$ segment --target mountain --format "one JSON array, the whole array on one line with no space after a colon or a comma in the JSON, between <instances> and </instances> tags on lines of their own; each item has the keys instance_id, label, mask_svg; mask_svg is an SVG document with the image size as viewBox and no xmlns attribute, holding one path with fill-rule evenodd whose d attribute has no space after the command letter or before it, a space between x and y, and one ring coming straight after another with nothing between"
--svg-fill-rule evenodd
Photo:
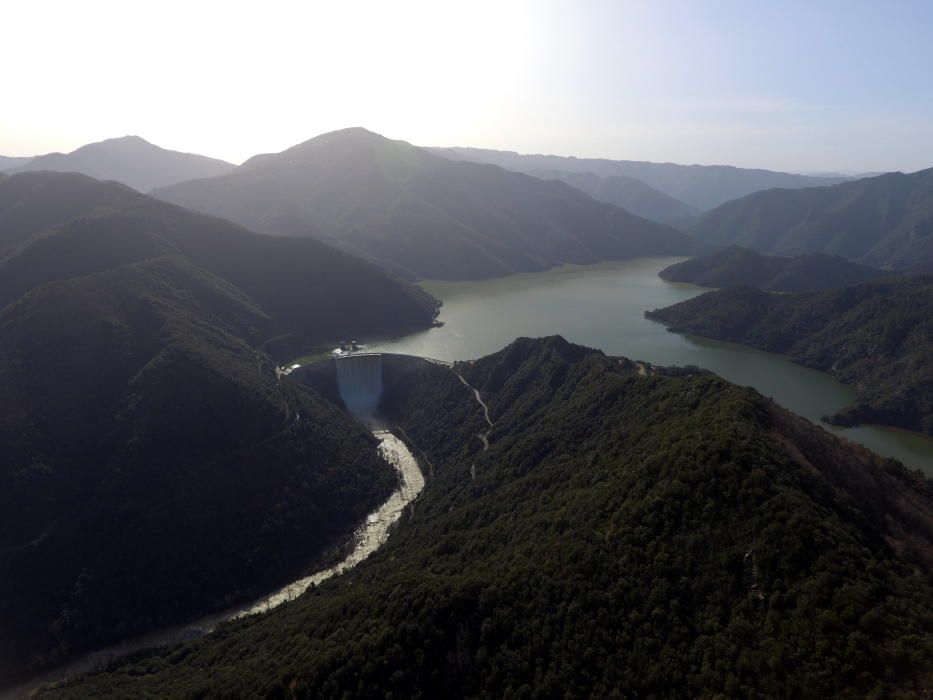
<instances>
[{"instance_id":1,"label":"mountain","mask_svg":"<svg viewBox=\"0 0 933 700\"><path fill-rule=\"evenodd\" d=\"M458 147L431 149L451 159L493 164L517 172L556 171L575 174L591 173L600 177L622 176L634 178L663 193L700 211L706 211L734 199L759 191L778 187L796 188L835 184L846 178L820 178L781 172L716 165L711 166L568 157L551 155L527 155L506 151Z\"/></svg>"},{"instance_id":2,"label":"mountain","mask_svg":"<svg viewBox=\"0 0 933 700\"><path fill-rule=\"evenodd\" d=\"M232 170L235 166L224 161L199 155L168 150L154 145L137 136L127 136L88 144L66 154L52 153L35 157L15 167L7 169L9 173L42 171L75 172L85 174L100 180L115 180L142 192L190 179L216 176ZM0 162L0 169L5 169Z\"/></svg>"},{"instance_id":3,"label":"mountain","mask_svg":"<svg viewBox=\"0 0 933 700\"><path fill-rule=\"evenodd\" d=\"M821 254L809 254L792 257L763 255L739 246L731 246L707 255L699 256L670 266L660 271L659 276L668 281L694 284L705 287L722 288L740 286L749 286L768 291L785 292L815 291L834 288L867 281L885 275L884 271L860 265L836 256Z\"/></svg>"},{"instance_id":4,"label":"mountain","mask_svg":"<svg viewBox=\"0 0 933 700\"><path fill-rule=\"evenodd\" d=\"M533 170L527 173L542 179L558 179L586 193L596 200L612 204L634 214L659 223L680 222L691 219L699 213L697 209L663 193L632 177L618 175L601 177L592 173L575 173L563 171Z\"/></svg>"},{"instance_id":5,"label":"mountain","mask_svg":"<svg viewBox=\"0 0 933 700\"><path fill-rule=\"evenodd\" d=\"M138 194L127 187L71 173L23 173L0 180L0 221L17 221L17 236L28 236L0 256L0 548L0 685L78 654L247 599L294 578L329 549L340 543L393 488L394 472L378 455L371 434L318 394L278 376L277 362L300 349L348 335L396 334L430 326L437 310L435 300L368 263L314 241L269 237Z\"/></svg>"},{"instance_id":6,"label":"mountain","mask_svg":"<svg viewBox=\"0 0 933 700\"><path fill-rule=\"evenodd\" d=\"M75 174L28 173L10 177L0 178L0 249L15 247L36 234L81 217L93 217L139 200L138 193L126 186L112 182L103 183L86 176Z\"/></svg>"},{"instance_id":7,"label":"mountain","mask_svg":"<svg viewBox=\"0 0 933 700\"><path fill-rule=\"evenodd\" d=\"M453 162L401 141L393 141L363 129L355 128L324 134L277 154L257 156L227 175L181 183L152 193L166 201L234 220L254 230L288 236L314 236L352 253L362 255L409 279L478 279L539 270L565 263L585 263L652 255L677 255L693 249L694 243L684 234L591 199L565 183L541 180L488 165Z\"/></svg>"},{"instance_id":8,"label":"mountain","mask_svg":"<svg viewBox=\"0 0 933 700\"><path fill-rule=\"evenodd\" d=\"M700 217L690 228L691 233L707 244L720 246L738 244L761 252L793 255L802 253L819 252L837 255L874 267L933 271L933 168L910 174L892 173L826 187L792 190L780 189L757 193L724 205Z\"/></svg>"},{"instance_id":9,"label":"mountain","mask_svg":"<svg viewBox=\"0 0 933 700\"><path fill-rule=\"evenodd\" d=\"M25 165L32 160L32 157L18 157L0 156L0 172L4 172L10 170L18 168Z\"/></svg>"},{"instance_id":10,"label":"mountain","mask_svg":"<svg viewBox=\"0 0 933 700\"><path fill-rule=\"evenodd\" d=\"M229 284L182 261L162 258L44 286L0 312L0 382L5 386L0 406L0 626L0 682L68 659L71 655L253 597L299 574L307 564L348 534L392 489L392 470L377 458L370 434L312 392L278 381L272 361L248 342L267 321L259 309Z\"/></svg>"},{"instance_id":11,"label":"mountain","mask_svg":"<svg viewBox=\"0 0 933 700\"><path fill-rule=\"evenodd\" d=\"M104 672L47 693L52 697L562 697L890 697L922 697L933 669L933 488L930 481L799 419L756 393L703 373L652 368L644 377L633 362L550 338L522 339L491 356L453 368L482 395L494 424L486 452L476 434L488 429L472 393L451 370L424 363L387 378L385 410L423 452L433 476L382 550L356 568L266 616L229 626L211 637L122 661Z\"/></svg>"},{"instance_id":12,"label":"mountain","mask_svg":"<svg viewBox=\"0 0 933 700\"><path fill-rule=\"evenodd\" d=\"M261 340L267 349L282 357L313 345L351 337L399 334L431 326L438 303L418 288L391 277L376 266L311 239L288 239L257 234L226 221L189 211L137 193L115 182L102 183L78 174L23 173L0 182L0 231L17 234L0 245L17 246L0 255L0 309L41 284L108 270L120 265L176 254L233 285L256 303L269 320Z\"/></svg>"},{"instance_id":13,"label":"mountain","mask_svg":"<svg viewBox=\"0 0 933 700\"><path fill-rule=\"evenodd\" d=\"M764 350L785 354L802 365L830 373L856 388L856 402L830 418L837 424L878 423L933 434L933 315L933 276L891 277L829 291L777 295L749 288L734 288L706 294L645 315L669 325L674 330L748 345Z\"/></svg>"}]
</instances>

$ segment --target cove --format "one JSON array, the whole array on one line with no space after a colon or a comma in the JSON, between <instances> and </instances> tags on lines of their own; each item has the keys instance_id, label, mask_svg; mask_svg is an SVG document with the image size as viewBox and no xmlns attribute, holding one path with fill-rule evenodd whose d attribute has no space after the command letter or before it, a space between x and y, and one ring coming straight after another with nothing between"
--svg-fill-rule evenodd
<instances>
[{"instance_id":1,"label":"cove","mask_svg":"<svg viewBox=\"0 0 933 700\"><path fill-rule=\"evenodd\" d=\"M439 319L444 325L401 338L367 344L368 351L408 354L450 361L474 359L495 352L520 336L536 337L559 334L572 342L596 348L608 353L661 365L695 365L708 369L737 384L752 387L791 410L833 432L863 444L883 456L894 458L933 477L933 440L919 434L874 426L847 429L820 423L820 419L853 401L855 391L827 374L797 365L784 357L734 344L668 332L663 325L643 318L644 311L671 305L707 291L691 285L668 283L656 276L661 269L684 258L651 258L583 266L564 266L543 272L520 274L490 280L466 282L423 282L422 287L443 302Z\"/></svg>"}]
</instances>

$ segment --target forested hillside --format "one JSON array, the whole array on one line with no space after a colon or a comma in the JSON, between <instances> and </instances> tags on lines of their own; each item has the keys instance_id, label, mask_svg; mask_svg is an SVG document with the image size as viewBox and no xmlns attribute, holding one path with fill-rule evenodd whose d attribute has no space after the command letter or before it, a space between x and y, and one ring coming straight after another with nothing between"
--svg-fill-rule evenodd
<instances>
[{"instance_id":1,"label":"forested hillside","mask_svg":"<svg viewBox=\"0 0 933 700\"><path fill-rule=\"evenodd\" d=\"M689 283L704 287L721 288L740 286L750 286L768 291L785 292L815 291L835 288L867 281L885 275L885 271L857 264L840 257L814 253L792 257L760 254L739 246L730 247L674 264L662 270L658 275L668 281Z\"/></svg>"},{"instance_id":2,"label":"forested hillside","mask_svg":"<svg viewBox=\"0 0 933 700\"><path fill-rule=\"evenodd\" d=\"M175 254L234 285L262 309L269 320L262 340L274 354L286 355L316 343L337 341L344 336L393 335L431 326L438 303L421 290L388 275L376 266L311 239L297 240L255 234L229 222L186 210L139 194L117 183L102 183L77 174L31 173L11 177L0 183L0 241L6 231L8 241L16 246L0 253L0 308L28 291L45 283L111 269L118 265Z\"/></svg>"},{"instance_id":3,"label":"forested hillside","mask_svg":"<svg viewBox=\"0 0 933 700\"><path fill-rule=\"evenodd\" d=\"M377 455L371 434L311 390L280 380L275 365L294 351L345 336L402 332L429 327L436 313L437 301L370 264L313 240L292 240L255 234L231 223L148 198L116 183L102 183L77 174L27 173L0 180L0 229L14 245L0 254L0 551L0 686L88 650L225 607L290 580L348 534L392 490L393 470Z\"/></svg>"},{"instance_id":4,"label":"forested hillside","mask_svg":"<svg viewBox=\"0 0 933 700\"><path fill-rule=\"evenodd\" d=\"M213 637L130 660L51 695L55 697L244 697L646 697L924 697L933 665L933 503L930 482L793 416L755 393L707 374L654 370L645 377L634 363L552 339L520 339L499 353L453 368L482 393L495 423L487 452L476 435L483 427L482 412L466 387L447 369L428 365L389 392L386 409L404 428L431 466L427 488L382 551L350 573L316 588L295 603L253 622L232 625Z\"/></svg>"},{"instance_id":5,"label":"forested hillside","mask_svg":"<svg viewBox=\"0 0 933 700\"><path fill-rule=\"evenodd\" d=\"M0 312L0 520L0 681L67 659L71 655L254 596L294 575L353 528L391 489L392 470L377 458L370 435L313 393L277 380L273 361L249 344L269 321L256 306L230 285L192 265L164 258L44 286Z\"/></svg>"},{"instance_id":6,"label":"forested hillside","mask_svg":"<svg viewBox=\"0 0 933 700\"><path fill-rule=\"evenodd\" d=\"M706 294L645 315L669 325L672 330L746 344L756 348L785 354L805 366L828 372L856 388L857 402L829 418L839 424L878 423L933 434L933 316L933 278L926 276L902 277L897 276L824 292L776 295L749 288L734 288Z\"/></svg>"},{"instance_id":7,"label":"forested hillside","mask_svg":"<svg viewBox=\"0 0 933 700\"><path fill-rule=\"evenodd\" d=\"M870 266L933 272L933 168L912 173L889 173L826 187L811 187L803 189L776 189L756 193L725 204L701 216L690 228L691 233L706 244L722 246L737 244L760 252L790 255L818 252L841 256Z\"/></svg>"}]
</instances>

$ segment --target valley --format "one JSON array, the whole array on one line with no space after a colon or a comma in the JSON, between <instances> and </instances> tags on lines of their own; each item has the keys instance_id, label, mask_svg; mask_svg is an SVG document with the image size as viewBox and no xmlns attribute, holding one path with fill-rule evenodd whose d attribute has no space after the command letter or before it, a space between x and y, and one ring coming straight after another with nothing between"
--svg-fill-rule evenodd
<instances>
[{"instance_id":1,"label":"valley","mask_svg":"<svg viewBox=\"0 0 933 700\"><path fill-rule=\"evenodd\" d=\"M807 423L756 394L699 370L653 368L648 376L637 363L553 338L520 338L492 355L447 367L385 355L381 414L404 432L432 464L424 492L384 547L358 567L255 620L239 622L203 639L136 655L84 679L45 690L48 697L370 696L384 687L403 697L509 697L569 690L576 697L604 696L620 686L642 695L743 695L756 689L768 695L861 697L869 687L914 694L926 684L933 602L929 481ZM493 421L487 450L475 437L486 427L485 408Z\"/></svg>"},{"instance_id":2,"label":"valley","mask_svg":"<svg viewBox=\"0 0 933 700\"><path fill-rule=\"evenodd\" d=\"M370 350L434 357L448 361L472 359L494 351L518 335L534 337L558 333L573 341L654 365L701 366L739 385L752 387L798 414L816 422L853 402L856 392L826 373L804 367L776 354L698 336L668 332L663 324L645 319L644 311L668 306L697 296L707 290L690 285L670 283L658 278L658 271L682 259L658 258L580 266L565 266L547 271L478 282L422 282L423 289L443 302L439 318L445 325L398 338L369 343ZM920 434L869 425L847 428L822 424L823 428L865 445L881 454L933 475L933 440Z\"/></svg>"},{"instance_id":3,"label":"valley","mask_svg":"<svg viewBox=\"0 0 933 700\"><path fill-rule=\"evenodd\" d=\"M933 700L933 72L933 4L635 0L299 3L43 1L4 6L5 98L0 125L0 700Z\"/></svg>"}]
</instances>

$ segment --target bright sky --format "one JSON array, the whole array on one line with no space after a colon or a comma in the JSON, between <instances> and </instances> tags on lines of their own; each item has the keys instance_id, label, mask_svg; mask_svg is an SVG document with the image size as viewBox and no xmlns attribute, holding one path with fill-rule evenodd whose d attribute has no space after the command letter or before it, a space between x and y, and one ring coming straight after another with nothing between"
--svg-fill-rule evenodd
<instances>
[{"instance_id":1,"label":"bright sky","mask_svg":"<svg viewBox=\"0 0 933 700\"><path fill-rule=\"evenodd\" d=\"M798 171L916 170L933 164L933 2L842 0L493 0L358 0L283 2L272 0L158 0L0 0L4 65L0 103L0 155L24 155L73 148L111 136L137 134L161 146L240 161L256 153L280 150L328 130L358 125L421 145L468 145L512 150L688 163L721 163Z\"/></svg>"}]
</instances>

